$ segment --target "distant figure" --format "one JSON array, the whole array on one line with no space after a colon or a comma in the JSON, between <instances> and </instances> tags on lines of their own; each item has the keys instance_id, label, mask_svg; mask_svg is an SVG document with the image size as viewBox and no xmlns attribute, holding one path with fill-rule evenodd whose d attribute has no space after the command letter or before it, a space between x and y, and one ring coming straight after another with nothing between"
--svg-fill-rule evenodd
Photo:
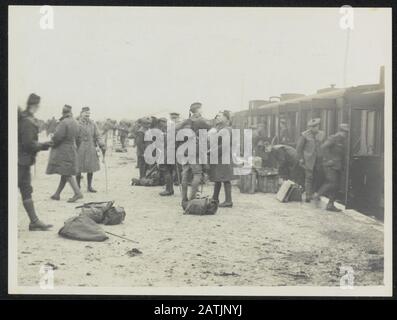
<instances>
[{"instance_id":1,"label":"distant figure","mask_svg":"<svg viewBox=\"0 0 397 320\"><path fill-rule=\"evenodd\" d=\"M49 135L56 133L55 132L57 124L57 119L56 121L55 117L52 117L52 119L48 120L46 132L48 138Z\"/></svg>"},{"instance_id":2,"label":"distant figure","mask_svg":"<svg viewBox=\"0 0 397 320\"><path fill-rule=\"evenodd\" d=\"M287 144L289 141L290 143L289 131L287 125L286 120L282 118L281 120L280 118L280 135L279 144Z\"/></svg>"},{"instance_id":3,"label":"distant figure","mask_svg":"<svg viewBox=\"0 0 397 320\"><path fill-rule=\"evenodd\" d=\"M100 134L96 123L90 119L90 111L89 107L83 107L80 114L79 125L79 133L77 138L78 168L77 183L80 189L81 173L87 173L87 191L93 193L98 192L92 187L93 173L100 170L99 158L97 152L97 146L101 149L103 155L105 155L106 147Z\"/></svg>"},{"instance_id":4,"label":"distant figure","mask_svg":"<svg viewBox=\"0 0 397 320\"><path fill-rule=\"evenodd\" d=\"M299 138L297 144L297 151L299 162L305 169L305 182L306 202L310 202L312 198L314 184L317 183L321 174L321 152L320 148L324 140L325 136L324 132L320 130L320 118L316 118L310 120L307 125L309 129L303 132Z\"/></svg>"},{"instance_id":5,"label":"distant figure","mask_svg":"<svg viewBox=\"0 0 397 320\"><path fill-rule=\"evenodd\" d=\"M145 141L144 138L146 132L150 127L152 123L152 119L149 117L144 118L140 119L140 127L137 132L136 135L137 160L137 164L139 169L139 177L140 179L145 177L148 166L144 158L144 152L149 142Z\"/></svg>"},{"instance_id":6,"label":"distant figure","mask_svg":"<svg viewBox=\"0 0 397 320\"><path fill-rule=\"evenodd\" d=\"M329 199L326 210L336 212L342 211L340 209L336 208L334 204L339 186L341 173L342 173L346 160L346 144L349 131L349 124L342 123L338 132L335 134L328 137L321 147L323 152L323 165L325 176L325 183L320 188L317 193L314 194L313 199L319 202L321 195L328 195Z\"/></svg>"},{"instance_id":7,"label":"distant figure","mask_svg":"<svg viewBox=\"0 0 397 320\"><path fill-rule=\"evenodd\" d=\"M126 141L128 137L129 133L129 129L127 121L121 120L118 126L118 132L122 149L125 150L126 148Z\"/></svg>"},{"instance_id":8,"label":"distant figure","mask_svg":"<svg viewBox=\"0 0 397 320\"><path fill-rule=\"evenodd\" d=\"M79 127L77 121L73 118L72 111L72 107L68 105L64 105L62 112L62 116L59 121L59 123L52 138L53 144L50 154L46 174L57 174L61 175L60 182L56 191L50 198L54 200L60 200L60 195L68 181L74 192L74 196L67 201L70 202L74 202L83 197L75 178L75 176L78 172L76 140L79 132Z\"/></svg>"},{"instance_id":9,"label":"distant figure","mask_svg":"<svg viewBox=\"0 0 397 320\"><path fill-rule=\"evenodd\" d=\"M18 187L20 191L24 207L30 220L29 229L31 231L45 231L52 227L52 225L43 223L37 216L32 198L33 189L31 183L31 173L30 168L35 162L36 154L41 151L48 150L52 144L51 142L39 143L38 140L38 132L39 130L38 121L34 116L39 109L40 97L33 93L28 97L26 109L23 111L18 110Z\"/></svg>"}]
</instances>

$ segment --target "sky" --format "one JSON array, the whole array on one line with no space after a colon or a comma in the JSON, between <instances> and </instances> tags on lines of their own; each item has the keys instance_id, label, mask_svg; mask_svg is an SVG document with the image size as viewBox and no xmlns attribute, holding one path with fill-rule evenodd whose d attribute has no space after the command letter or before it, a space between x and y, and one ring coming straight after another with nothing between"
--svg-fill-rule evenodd
<instances>
[{"instance_id":1,"label":"sky","mask_svg":"<svg viewBox=\"0 0 397 320\"><path fill-rule=\"evenodd\" d=\"M42 119L59 118L63 104L70 104L77 116L83 106L90 106L93 119L135 119L146 115L163 116L174 110L187 118L189 105L196 100L202 102L205 117L211 118L221 109L236 111L247 109L249 100L262 99L288 92L310 94L333 83L338 87L359 85L378 82L380 65L388 65L391 54L391 12L387 9L354 9L354 27L350 32L340 27L341 14L338 8L206 8L54 7L54 29L40 29L40 6L9 6L9 107L25 106L28 95L33 91L42 97L41 108L37 116ZM344 75L345 57L347 62Z\"/></svg>"}]
</instances>

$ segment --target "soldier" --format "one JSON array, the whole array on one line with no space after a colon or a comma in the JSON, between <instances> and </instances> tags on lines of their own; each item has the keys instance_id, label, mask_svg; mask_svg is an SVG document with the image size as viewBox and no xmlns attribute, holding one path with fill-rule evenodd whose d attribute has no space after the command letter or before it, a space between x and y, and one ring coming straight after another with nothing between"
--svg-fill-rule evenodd
<instances>
[{"instance_id":1,"label":"soldier","mask_svg":"<svg viewBox=\"0 0 397 320\"><path fill-rule=\"evenodd\" d=\"M198 138L200 129L210 129L208 122L202 117L201 112L202 104L199 102L194 102L190 107L189 111L190 115L189 119L182 122L180 126L177 126L177 130L180 127L186 127L190 126L195 134L196 138L196 163L187 163L182 166L182 206L184 207L188 200L191 200L195 198L204 172L204 165L199 164L199 143ZM187 196L188 190L189 175L192 175L191 188L190 197Z\"/></svg>"},{"instance_id":2,"label":"soldier","mask_svg":"<svg viewBox=\"0 0 397 320\"><path fill-rule=\"evenodd\" d=\"M74 202L84 197L83 196L74 176L78 173L77 160L76 140L79 132L79 126L77 122L73 117L72 111L72 107L68 105L64 105L62 112L62 116L55 132L52 138L53 144L54 144L50 152L48 164L46 172L48 174L57 174L61 175L60 182L56 191L50 198L54 200L60 200L60 194L68 181L74 192L74 196L67 201L70 202Z\"/></svg>"},{"instance_id":3,"label":"soldier","mask_svg":"<svg viewBox=\"0 0 397 320\"><path fill-rule=\"evenodd\" d=\"M125 120L121 120L118 127L118 131L120 139L121 146L124 151L126 148L126 139L128 138L129 130L128 125Z\"/></svg>"},{"instance_id":4,"label":"soldier","mask_svg":"<svg viewBox=\"0 0 397 320\"><path fill-rule=\"evenodd\" d=\"M87 173L87 192L96 193L97 191L92 187L93 173L100 170L98 154L96 149L97 145L101 150L104 157L106 151L106 147L103 141L96 123L90 119L90 107L83 107L80 114L79 125L79 133L77 141L78 149L77 148L78 158L78 171L79 173L76 177L80 189L81 173Z\"/></svg>"},{"instance_id":5,"label":"soldier","mask_svg":"<svg viewBox=\"0 0 397 320\"><path fill-rule=\"evenodd\" d=\"M176 112L171 112L170 115L170 121L174 122L176 124L180 123L180 114Z\"/></svg>"},{"instance_id":6,"label":"soldier","mask_svg":"<svg viewBox=\"0 0 397 320\"><path fill-rule=\"evenodd\" d=\"M271 159L277 163L279 176L284 180L291 180L300 185L304 185L304 173L303 169L299 164L297 153L296 149L288 145L277 144L279 145L268 146L267 152L269 152Z\"/></svg>"},{"instance_id":7,"label":"soldier","mask_svg":"<svg viewBox=\"0 0 397 320\"><path fill-rule=\"evenodd\" d=\"M308 123L308 130L304 131L299 138L297 144L297 152L299 163L304 167L305 171L305 187L306 197L305 201L310 202L312 198L314 183L318 183L319 176L321 171L321 152L320 147L324 140L325 136L324 132L320 130L320 118L311 119Z\"/></svg>"},{"instance_id":8,"label":"soldier","mask_svg":"<svg viewBox=\"0 0 397 320\"><path fill-rule=\"evenodd\" d=\"M46 131L47 137L52 134L54 134L55 130L56 130L57 122L55 118L56 117L52 117L52 119L48 120L47 128Z\"/></svg>"},{"instance_id":9,"label":"soldier","mask_svg":"<svg viewBox=\"0 0 397 320\"><path fill-rule=\"evenodd\" d=\"M36 155L39 151L48 150L52 144L51 142L39 143L38 140L38 133L39 129L38 125L38 121L34 116L39 109L40 97L33 93L28 97L26 109L23 111L18 110L18 187L22 197L23 205L27 213L30 220L29 229L31 231L45 231L52 227L52 225L46 224L40 220L37 216L32 198L33 189L31 183L31 173L30 168L35 162Z\"/></svg>"},{"instance_id":10,"label":"soldier","mask_svg":"<svg viewBox=\"0 0 397 320\"><path fill-rule=\"evenodd\" d=\"M317 193L314 193L313 198L314 200L319 201L321 196L328 193L329 201L325 210L335 212L340 212L341 210L335 207L334 203L339 185L341 174L345 165L346 153L346 143L349 130L349 124L342 123L338 132L335 134L328 137L321 147L322 148L323 162L323 167L325 175L325 183L320 188Z\"/></svg>"},{"instance_id":11,"label":"soldier","mask_svg":"<svg viewBox=\"0 0 397 320\"><path fill-rule=\"evenodd\" d=\"M216 147L216 151L218 154L218 164L210 164L209 177L210 181L214 182L214 189L212 199L219 203L219 196L221 188L223 183L225 191L225 201L219 204L219 207L223 207L230 208L233 206L232 197L232 189L231 180L237 179L233 172L232 157L232 147L230 143L229 150L222 150L222 141L218 138ZM215 119L216 123L214 133L216 133L222 130L227 130L231 136L232 130L230 126L230 112L226 110L218 113ZM230 152L230 163L222 163L223 152Z\"/></svg>"},{"instance_id":12,"label":"soldier","mask_svg":"<svg viewBox=\"0 0 397 320\"><path fill-rule=\"evenodd\" d=\"M144 158L144 153L145 149L149 142L145 142L144 137L146 132L150 127L152 123L152 119L149 117L147 117L145 118L140 119L140 127L137 132L136 135L137 158L137 162L139 170L139 177L140 179L145 177L146 176L146 172L148 167Z\"/></svg>"},{"instance_id":13,"label":"soldier","mask_svg":"<svg viewBox=\"0 0 397 320\"><path fill-rule=\"evenodd\" d=\"M174 167L174 171L173 180L175 185L179 185L180 183L180 179L182 171L182 167L180 163L176 162L175 166ZM171 112L170 115L170 121L174 123L176 125L174 126L179 126L181 122L180 118L180 114L176 112ZM176 150L179 145L178 141L177 143L176 141L175 144Z\"/></svg>"},{"instance_id":14,"label":"soldier","mask_svg":"<svg viewBox=\"0 0 397 320\"><path fill-rule=\"evenodd\" d=\"M168 164L167 161L167 127L167 119L165 118L160 118L159 121L159 126L162 131L163 131L164 147L164 164L159 164L159 169L161 173L163 176L165 184L165 190L159 193L162 196L170 196L174 194L173 179L173 174L175 166L175 164Z\"/></svg>"}]
</instances>

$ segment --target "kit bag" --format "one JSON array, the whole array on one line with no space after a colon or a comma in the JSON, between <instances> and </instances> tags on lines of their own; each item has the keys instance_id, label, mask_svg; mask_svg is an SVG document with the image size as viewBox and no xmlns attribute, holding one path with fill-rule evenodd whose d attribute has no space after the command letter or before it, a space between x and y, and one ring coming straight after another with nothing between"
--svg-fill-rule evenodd
<instances>
[{"instance_id":1,"label":"kit bag","mask_svg":"<svg viewBox=\"0 0 397 320\"><path fill-rule=\"evenodd\" d=\"M97 223L102 223L104 219L104 216L107 211L113 207L114 201L106 201L104 202L92 202L86 203L80 206L77 206L76 209L81 209L81 215L85 215L89 217Z\"/></svg>"},{"instance_id":2,"label":"kit bag","mask_svg":"<svg viewBox=\"0 0 397 320\"><path fill-rule=\"evenodd\" d=\"M108 239L107 235L101 227L92 219L86 215L78 215L80 216L73 217L64 222L64 226L59 230L58 234L61 236L69 239L85 241L104 241Z\"/></svg>"},{"instance_id":3,"label":"kit bag","mask_svg":"<svg viewBox=\"0 0 397 320\"><path fill-rule=\"evenodd\" d=\"M121 224L124 220L126 215L125 211L123 207L112 207L104 213L104 217L102 223L106 225L114 225Z\"/></svg>"},{"instance_id":4,"label":"kit bag","mask_svg":"<svg viewBox=\"0 0 397 320\"><path fill-rule=\"evenodd\" d=\"M184 214L193 215L214 215L216 212L218 208L218 202L207 197L205 197L201 198L193 199L187 202L184 209Z\"/></svg>"}]
</instances>

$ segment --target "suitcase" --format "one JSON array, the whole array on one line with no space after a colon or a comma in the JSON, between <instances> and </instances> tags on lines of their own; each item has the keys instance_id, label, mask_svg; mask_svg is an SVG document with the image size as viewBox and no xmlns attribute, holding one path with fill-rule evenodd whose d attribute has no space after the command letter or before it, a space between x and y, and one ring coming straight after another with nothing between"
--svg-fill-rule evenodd
<instances>
[{"instance_id":1,"label":"suitcase","mask_svg":"<svg viewBox=\"0 0 397 320\"><path fill-rule=\"evenodd\" d=\"M290 180L285 180L282 184L276 195L276 198L281 202L298 201L302 201L302 191L303 191L302 187Z\"/></svg>"}]
</instances>

